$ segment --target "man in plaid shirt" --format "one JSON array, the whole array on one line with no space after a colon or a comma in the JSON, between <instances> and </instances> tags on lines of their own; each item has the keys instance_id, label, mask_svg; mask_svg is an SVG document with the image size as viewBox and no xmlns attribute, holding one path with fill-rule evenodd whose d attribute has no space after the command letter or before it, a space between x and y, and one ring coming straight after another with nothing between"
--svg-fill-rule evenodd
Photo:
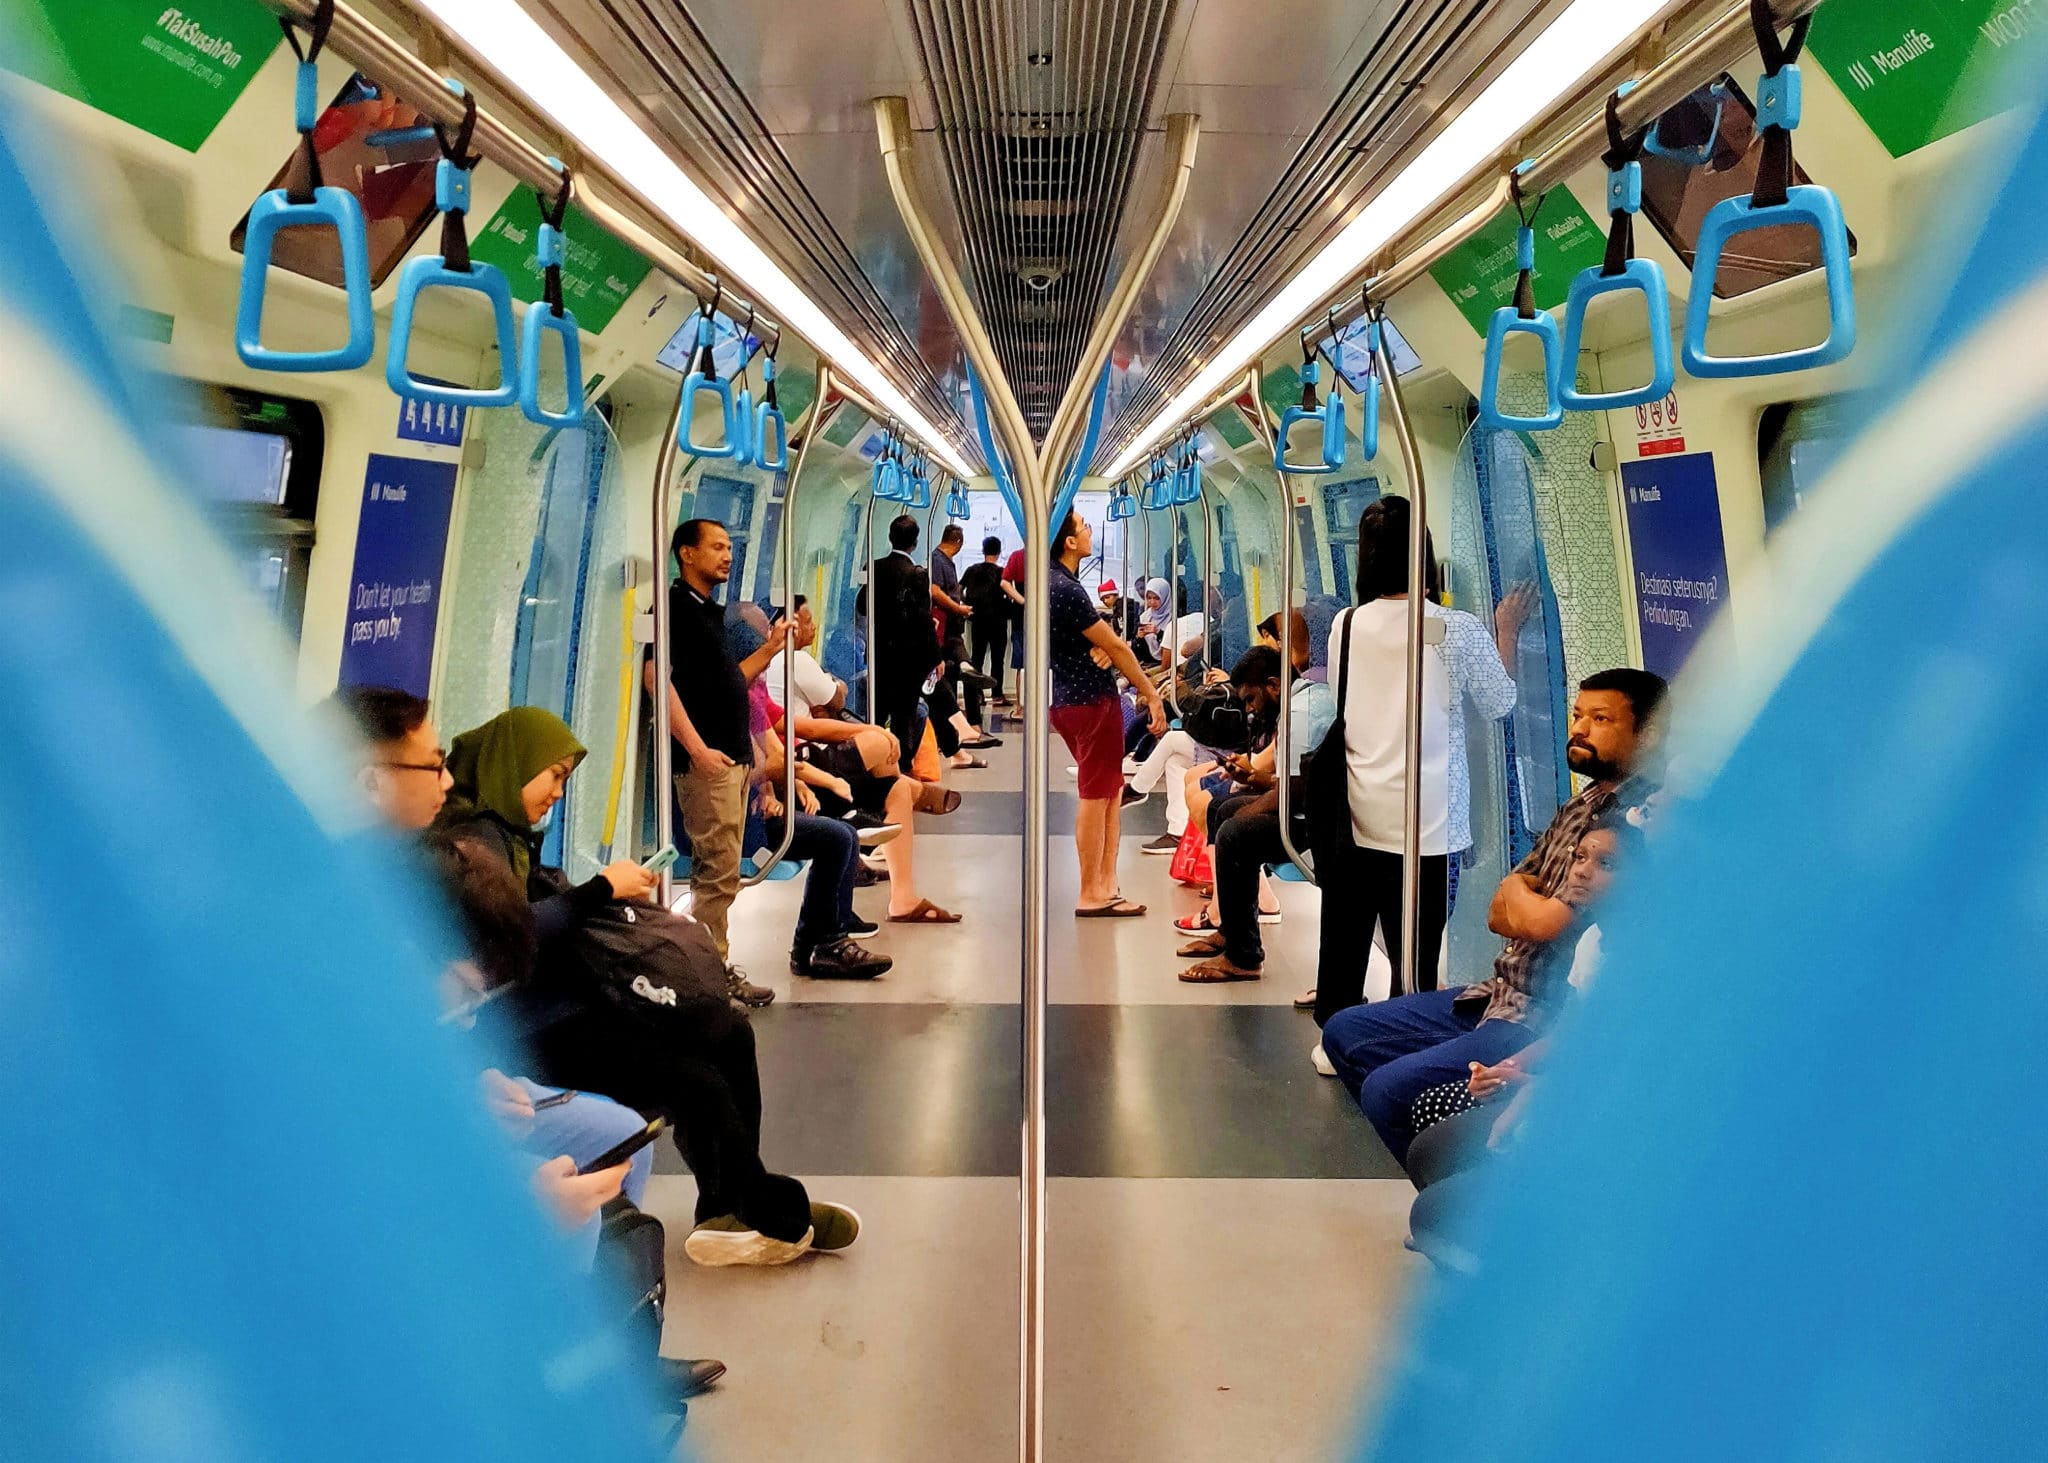
<instances>
[{"instance_id":1,"label":"man in plaid shirt","mask_svg":"<svg viewBox=\"0 0 2048 1463\"><path fill-rule=\"evenodd\" d=\"M1638 780L1623 788L1648 745L1647 727L1666 690L1662 678L1642 670L1622 668L1597 673L1581 683L1570 721L1567 759L1573 771L1591 782L1560 809L1526 859L1502 881L1489 908L1489 927L1507 940L1489 980L1461 988L1419 993L1349 1008L1331 1016L1322 1032L1322 1051L1397 1160L1405 1162L1414 1099L1424 1089L1467 1076L1471 1062L1492 1066L1519 1051L1540 1033L1531 1024L1540 1021L1559 993L1548 988L1552 962L1540 960L1550 943L1575 928L1575 912L1558 896L1580 837L1622 799L1640 801L1650 789Z\"/></svg>"}]
</instances>

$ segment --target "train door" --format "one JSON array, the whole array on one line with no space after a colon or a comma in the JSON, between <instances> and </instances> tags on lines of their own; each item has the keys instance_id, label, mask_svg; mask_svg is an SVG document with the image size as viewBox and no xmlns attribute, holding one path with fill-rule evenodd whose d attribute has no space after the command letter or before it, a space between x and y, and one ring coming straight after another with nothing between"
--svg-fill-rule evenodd
<instances>
[{"instance_id":1,"label":"train door","mask_svg":"<svg viewBox=\"0 0 2048 1463\"><path fill-rule=\"evenodd\" d=\"M1453 908L1446 936L1447 984L1480 979L1499 942L1486 928L1488 892L1527 852L1572 788L1564 756L1568 708L1565 661L1557 597L1540 531L1527 446L1520 435L1473 426L1462 443L1451 484L1451 529L1448 586L1453 609L1470 611L1492 628L1495 609L1505 597L1527 586L1535 596L1514 643L1515 708L1504 720L1494 721L1463 707L1471 844L1452 869Z\"/></svg>"},{"instance_id":2,"label":"train door","mask_svg":"<svg viewBox=\"0 0 2048 1463\"><path fill-rule=\"evenodd\" d=\"M563 431L544 447L547 463L535 532L522 589L514 637L507 705L541 705L574 726L577 721L577 674L583 643L585 599L590 586L591 548L597 527L599 500L609 455L610 433L600 414L592 413L583 428ZM543 861L559 865L574 798L585 796L586 783L579 779L569 783L564 812L550 821L543 848Z\"/></svg>"}]
</instances>

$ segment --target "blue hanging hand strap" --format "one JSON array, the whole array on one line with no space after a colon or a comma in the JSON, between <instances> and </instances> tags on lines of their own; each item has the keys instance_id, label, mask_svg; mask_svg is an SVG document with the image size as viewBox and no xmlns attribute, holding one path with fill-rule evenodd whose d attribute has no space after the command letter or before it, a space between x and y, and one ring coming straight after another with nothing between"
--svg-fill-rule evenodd
<instances>
[{"instance_id":1,"label":"blue hanging hand strap","mask_svg":"<svg viewBox=\"0 0 2048 1463\"><path fill-rule=\"evenodd\" d=\"M776 345L765 348L763 369L764 389L763 399L755 409L753 444L757 465L768 472L783 472L788 465L787 424L779 405L776 383L776 352L779 347L779 336Z\"/></svg>"},{"instance_id":2,"label":"blue hanging hand strap","mask_svg":"<svg viewBox=\"0 0 2048 1463\"><path fill-rule=\"evenodd\" d=\"M1525 163L1510 176L1511 196L1521 225L1516 244L1518 272L1512 305L1496 310L1490 322L1484 356L1478 416L1482 425L1495 430L1532 431L1555 429L1563 420L1562 382L1565 365L1557 323L1535 307L1533 284L1535 256L1534 222L1548 193L1539 197L1534 207L1524 211L1519 178ZM1545 400L1542 415L1532 417L1508 416L1499 410L1499 395L1507 335L1518 332L1533 335L1541 342L1544 355Z\"/></svg>"},{"instance_id":3,"label":"blue hanging hand strap","mask_svg":"<svg viewBox=\"0 0 2048 1463\"><path fill-rule=\"evenodd\" d=\"M301 139L282 188L260 194L248 212L236 320L236 350L243 362L257 369L298 372L354 369L366 363L374 352L375 332L366 223L360 201L351 191L325 186L314 136L321 111L317 62L333 19L333 0L320 0L308 27L308 42L302 47L296 26L288 19L279 22L297 61L294 122ZM349 329L346 344L331 349L293 352L268 348L262 344L262 320L270 264L276 240L286 228L330 227L335 237Z\"/></svg>"},{"instance_id":4,"label":"blue hanging hand strap","mask_svg":"<svg viewBox=\"0 0 2048 1463\"><path fill-rule=\"evenodd\" d=\"M712 300L700 304L697 344L682 387L682 399L676 425L677 443L684 451L701 458L729 458L737 456L745 431L735 426L735 405L731 384L718 378L715 360L715 316L722 297L723 283L715 280ZM717 441L700 442L693 436L695 405L699 395L709 392L718 404L721 435Z\"/></svg>"},{"instance_id":5,"label":"blue hanging hand strap","mask_svg":"<svg viewBox=\"0 0 2048 1463\"><path fill-rule=\"evenodd\" d=\"M1577 410L1620 409L1647 405L1668 395L1675 381L1676 368L1671 344L1668 297L1662 269L1655 261L1634 258L1634 222L1642 201L1642 170L1640 158L1648 136L1648 127L1625 135L1618 114L1619 90L1606 100L1606 123L1609 146L1602 158L1608 168L1607 195L1610 223L1604 264L1597 270L1589 268L1576 276L1569 287L1563 331L1559 394L1565 408ZM1649 378L1639 387L1603 393L1579 392L1576 382L1576 366L1589 306L1599 295L1636 290L1644 297L1652 369Z\"/></svg>"},{"instance_id":6,"label":"blue hanging hand strap","mask_svg":"<svg viewBox=\"0 0 2048 1463\"><path fill-rule=\"evenodd\" d=\"M536 233L535 255L542 272L542 300L527 310L519 366L518 402L523 415L538 425L560 429L580 426L584 416L579 324L563 303L562 268L567 254L563 225L574 184L568 169L552 158L559 170L561 181L553 200L537 192L536 196L542 221ZM544 334L555 333L561 341L564 365L564 409L549 413L540 403L541 346Z\"/></svg>"}]
</instances>

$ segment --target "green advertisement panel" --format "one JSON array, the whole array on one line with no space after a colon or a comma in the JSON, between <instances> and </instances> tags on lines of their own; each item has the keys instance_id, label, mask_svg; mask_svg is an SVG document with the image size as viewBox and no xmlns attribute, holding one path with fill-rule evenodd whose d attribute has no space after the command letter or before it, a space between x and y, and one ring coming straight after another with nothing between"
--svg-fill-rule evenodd
<instances>
[{"instance_id":1,"label":"green advertisement panel","mask_svg":"<svg viewBox=\"0 0 2048 1463\"><path fill-rule=\"evenodd\" d=\"M276 15L257 0L189 0L169 8L157 0L63 0L17 8L26 27L23 71L33 79L191 152L200 148L283 38ZM289 130L290 116L279 117L279 127Z\"/></svg>"},{"instance_id":2,"label":"green advertisement panel","mask_svg":"<svg viewBox=\"0 0 2048 1463\"><path fill-rule=\"evenodd\" d=\"M1485 334L1496 309L1512 304L1518 275L1515 246L1520 222L1512 212L1500 215L1466 243L1431 267L1431 275L1480 334ZM1533 282L1536 307L1544 311L1564 303L1571 279L1584 268L1603 262L1607 234L1566 189L1553 189L1533 218L1536 242Z\"/></svg>"},{"instance_id":3,"label":"green advertisement panel","mask_svg":"<svg viewBox=\"0 0 2048 1463\"><path fill-rule=\"evenodd\" d=\"M572 201L565 216L566 256L562 272L564 304L576 317L580 328L593 334L602 332L652 266L587 218ZM529 303L541 299L543 275L533 256L536 233L542 221L539 200L529 189L517 188L471 242L472 258L495 265L508 276L514 297Z\"/></svg>"},{"instance_id":4,"label":"green advertisement panel","mask_svg":"<svg viewBox=\"0 0 2048 1463\"><path fill-rule=\"evenodd\" d=\"M1816 12L1807 47L1893 157L1899 157L1995 114L2012 101L2001 84L2008 65L2039 57L2048 37L2048 13L2037 13L2033 0L1889 0L1881 5L1834 2Z\"/></svg>"}]
</instances>

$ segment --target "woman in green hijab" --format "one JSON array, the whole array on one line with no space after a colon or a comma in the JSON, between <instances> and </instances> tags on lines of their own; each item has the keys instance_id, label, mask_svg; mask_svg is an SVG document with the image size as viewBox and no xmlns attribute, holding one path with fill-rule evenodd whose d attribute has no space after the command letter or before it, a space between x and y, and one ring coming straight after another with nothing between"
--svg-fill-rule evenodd
<instances>
[{"instance_id":1,"label":"woman in green hijab","mask_svg":"<svg viewBox=\"0 0 2048 1463\"><path fill-rule=\"evenodd\" d=\"M513 708L454 739L446 760L453 783L437 823L450 830L483 835L503 851L506 860L536 900L560 895L551 881L545 889L535 885L544 822L563 795L567 779L588 753L568 726L550 711L531 706ZM639 864L623 859L608 866L596 878L564 895L580 904L646 898L657 883Z\"/></svg>"},{"instance_id":2,"label":"woman in green hijab","mask_svg":"<svg viewBox=\"0 0 2048 1463\"><path fill-rule=\"evenodd\" d=\"M753 1035L746 1018L725 1001L677 1003L659 1027L621 1015L615 1004L558 986L533 994L527 1031L545 1081L562 1088L599 1092L641 1112L667 1115L677 1147L699 1182L698 1214L684 1252L701 1265L772 1265L787 1263L810 1250L843 1249L859 1234L859 1216L845 1206L812 1200L799 1180L767 1171L759 1155L762 1101ZM558 873L540 865L542 827L586 751L561 719L541 708L519 706L454 739L446 761L453 783L437 825L500 850L528 889L543 968L550 964L550 942L572 934L610 901L642 900L657 887L654 878L633 861L616 862L582 885L566 889Z\"/></svg>"}]
</instances>

